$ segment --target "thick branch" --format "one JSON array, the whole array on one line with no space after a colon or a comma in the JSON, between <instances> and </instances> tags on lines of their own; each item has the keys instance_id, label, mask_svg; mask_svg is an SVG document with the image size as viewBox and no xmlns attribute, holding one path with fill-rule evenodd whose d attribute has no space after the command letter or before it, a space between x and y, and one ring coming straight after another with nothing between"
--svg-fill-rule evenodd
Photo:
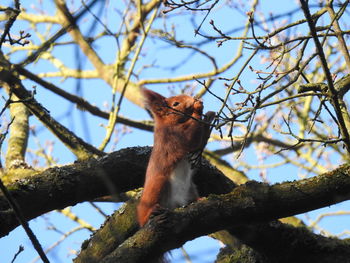
<instances>
[{"instance_id":1,"label":"thick branch","mask_svg":"<svg viewBox=\"0 0 350 263\"><path fill-rule=\"evenodd\" d=\"M23 178L18 180L14 183L7 186L10 192L15 198L27 220L32 219L47 212L57 209L62 208L99 197L112 194L116 195L142 186L146 167L151 149L150 147L135 147L133 148L127 148L107 155L98 159L90 159L65 166L52 168L40 173L35 173L30 177ZM199 187L201 196L205 196L211 193L217 193L228 192L234 185L227 179L221 173L207 162L199 171L200 177L198 176L196 182ZM5 235L19 225L5 200L0 194L0 236Z\"/></svg>"},{"instance_id":2,"label":"thick branch","mask_svg":"<svg viewBox=\"0 0 350 263\"><path fill-rule=\"evenodd\" d=\"M167 225L154 226L154 222L149 224L127 242L122 245L116 250L114 256L122 255L121 251L126 251L127 255L135 255L130 258L136 262L140 252L135 251L135 247L128 247L127 244L135 244L150 256L154 255L151 251L163 252L180 245L188 240L229 227L264 221L300 213L346 200L350 197L350 166L346 165L328 173L313 178L269 186L265 184L251 182L235 188L230 194L219 196L212 196L168 215ZM46 212L112 193L118 194L142 185L145 169L150 151L150 147L140 147L136 148L127 148L98 159L92 159L61 167L56 167L18 181L8 187L12 196L16 199L21 208L26 219L31 219ZM199 172L197 179L202 197L211 192L216 193L232 188L232 184L221 179L222 174L215 170L212 166L205 164ZM2 235L6 234L18 225L4 198L0 195L0 231ZM107 185L113 187L108 189Z\"/></svg>"},{"instance_id":3,"label":"thick branch","mask_svg":"<svg viewBox=\"0 0 350 263\"><path fill-rule=\"evenodd\" d=\"M350 255L350 243L347 241L315 234L305 227L294 227L290 225L282 223L278 221L274 221L267 224L262 224L246 225L233 228L228 231L233 235L243 241L244 244L248 245L256 251L268 258L268 262L298 263L321 262L348 262Z\"/></svg>"},{"instance_id":4,"label":"thick branch","mask_svg":"<svg viewBox=\"0 0 350 263\"><path fill-rule=\"evenodd\" d=\"M10 109L11 117L13 121L10 128L10 136L8 142L6 157L6 169L27 167L25 160L25 154L27 147L29 128L29 112L27 108L23 103L19 102L17 96L12 96L11 100L14 101L9 105Z\"/></svg>"},{"instance_id":5,"label":"thick branch","mask_svg":"<svg viewBox=\"0 0 350 263\"><path fill-rule=\"evenodd\" d=\"M103 225L99 230L95 232L91 238L83 243L81 251L77 257L74 261L74 263L99 263L103 258L109 254L114 250L129 237L135 233L138 230L139 226L136 219L136 203L134 199L125 203L120 209L120 211L116 211L113 215L106 220Z\"/></svg>"},{"instance_id":6,"label":"thick branch","mask_svg":"<svg viewBox=\"0 0 350 263\"><path fill-rule=\"evenodd\" d=\"M156 216L152 221L121 245L102 262L143 262L169 250L180 246L185 242L199 236L208 234L229 227L268 221L305 212L337 203L350 198L350 165L345 165L330 172L308 179L292 182L277 184L270 186L262 183L250 182L244 185L236 187L231 193L219 196L211 196L207 199L192 204L185 208L180 208L173 212L168 212L166 223L160 222Z\"/></svg>"}]
</instances>

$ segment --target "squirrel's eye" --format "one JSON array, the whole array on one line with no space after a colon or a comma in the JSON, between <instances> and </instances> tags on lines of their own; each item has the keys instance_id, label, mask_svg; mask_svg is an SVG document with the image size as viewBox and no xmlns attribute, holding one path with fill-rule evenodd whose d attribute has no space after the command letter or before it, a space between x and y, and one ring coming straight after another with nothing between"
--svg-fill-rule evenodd
<instances>
[{"instance_id":1,"label":"squirrel's eye","mask_svg":"<svg viewBox=\"0 0 350 263\"><path fill-rule=\"evenodd\" d=\"M176 101L177 102L174 102L172 106L175 107L179 105L180 103Z\"/></svg>"}]
</instances>

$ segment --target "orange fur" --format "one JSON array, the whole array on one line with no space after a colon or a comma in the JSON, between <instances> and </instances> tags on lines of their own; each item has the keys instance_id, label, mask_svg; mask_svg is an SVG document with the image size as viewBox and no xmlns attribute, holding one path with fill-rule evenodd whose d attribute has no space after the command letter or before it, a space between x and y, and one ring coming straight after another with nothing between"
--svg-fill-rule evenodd
<instances>
[{"instance_id":1,"label":"orange fur","mask_svg":"<svg viewBox=\"0 0 350 263\"><path fill-rule=\"evenodd\" d=\"M214 112L208 112L204 119L207 123L199 122L202 118L203 105L201 101L186 95L182 95L166 98L157 93L147 89L141 89L145 99L146 108L151 111L155 121L154 134L154 145L146 172L146 176L143 193L137 208L138 217L138 221L141 227L147 222L150 216L157 206L172 209L180 205L186 205L198 198L197 190L191 180L192 171L188 163L188 155L193 152L200 151L205 147L210 133L210 123L214 117ZM179 196L180 201L176 201L176 195L178 190L185 197Z\"/></svg>"}]
</instances>

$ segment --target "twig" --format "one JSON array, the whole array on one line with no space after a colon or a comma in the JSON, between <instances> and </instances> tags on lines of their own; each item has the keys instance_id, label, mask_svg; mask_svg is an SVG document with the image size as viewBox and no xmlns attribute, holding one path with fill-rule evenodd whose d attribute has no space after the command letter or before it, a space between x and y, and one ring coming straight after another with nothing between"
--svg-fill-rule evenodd
<instances>
[{"instance_id":1,"label":"twig","mask_svg":"<svg viewBox=\"0 0 350 263\"><path fill-rule=\"evenodd\" d=\"M0 134L0 151L2 147L2 144L4 141L9 131L9 129L11 125L14 121L15 117L13 117L11 121L8 124L6 128L5 132ZM0 159L0 169L2 169L2 163Z\"/></svg>"},{"instance_id":2,"label":"twig","mask_svg":"<svg viewBox=\"0 0 350 263\"><path fill-rule=\"evenodd\" d=\"M288 150L297 146L302 143L308 142L310 143L314 142L321 143L325 145L329 144L333 144L338 143L342 141L342 139L332 139L328 140L316 139L307 139L301 138L293 133L292 129L291 129L290 125L291 119L290 121L291 115L291 110L288 115L287 121L283 116L283 120L286 125L288 130L288 134L290 135L298 141L293 145L289 147L281 149L274 154L280 153L281 151Z\"/></svg>"},{"instance_id":3,"label":"twig","mask_svg":"<svg viewBox=\"0 0 350 263\"><path fill-rule=\"evenodd\" d=\"M13 211L17 219L20 223L24 229L36 250L44 263L49 263L49 261L40 244L38 240L35 235L30 228L28 223L25 219L18 204L17 203L12 197L7 189L3 183L1 179L0 180L0 188L9 204Z\"/></svg>"},{"instance_id":4,"label":"twig","mask_svg":"<svg viewBox=\"0 0 350 263\"><path fill-rule=\"evenodd\" d=\"M109 112L103 111L99 108L91 104L83 98L70 93L58 87L51 83L46 81L24 68L19 65L14 65L15 69L17 70L19 74L24 76L34 81L43 87L64 98L71 102L76 104L78 109L82 110L87 111L93 115L98 116L105 119L109 119ZM123 124L143 130L149 131L153 131L153 124L149 121L137 121L133 120L120 116L117 121ZM1 117L1 111L0 114Z\"/></svg>"},{"instance_id":5,"label":"twig","mask_svg":"<svg viewBox=\"0 0 350 263\"><path fill-rule=\"evenodd\" d=\"M342 34L342 31L339 24L338 20L340 17L340 15L336 14L335 13L333 7L333 1L328 1L327 6L327 10L330 15L331 19L333 20L333 24L335 31L336 36L338 40L338 42L339 48L343 55L346 62L346 64L349 71L350 68L350 57L348 48L346 43ZM345 1L341 9L339 9L344 11L349 3L349 0Z\"/></svg>"},{"instance_id":6,"label":"twig","mask_svg":"<svg viewBox=\"0 0 350 263\"><path fill-rule=\"evenodd\" d=\"M128 71L126 77L120 96L117 104L114 110L111 112L108 125L107 132L107 133L104 139L99 147L100 150L104 150L110 139L116 123L117 122L119 113L124 96L125 93L129 83L130 78L140 54L141 50L153 23L158 13L159 5L155 8L155 9L145 30L140 41L139 45L136 50L130 66ZM116 76L115 81L119 80L118 79L118 76ZM116 85L116 83L113 84Z\"/></svg>"},{"instance_id":7,"label":"twig","mask_svg":"<svg viewBox=\"0 0 350 263\"><path fill-rule=\"evenodd\" d=\"M322 46L318 38L316 33L317 31L314 23L312 19L308 5L308 1L304 0L300 0L301 6L303 10L305 17L307 20L310 30L310 32L313 38L321 63L327 82L329 90L329 96L334 108L339 124L339 126L347 152L350 153L350 136L343 117L337 92L334 86L333 81L323 50Z\"/></svg>"},{"instance_id":8,"label":"twig","mask_svg":"<svg viewBox=\"0 0 350 263\"><path fill-rule=\"evenodd\" d=\"M61 238L54 243L49 247L46 250L45 248L45 253L47 253L47 254L61 243L68 237L74 233L80 230L84 230L85 228L81 226L78 226L67 232L62 234ZM34 259L29 263L34 263L38 261L40 258L38 257ZM61 233L60 231L57 232Z\"/></svg>"},{"instance_id":9,"label":"twig","mask_svg":"<svg viewBox=\"0 0 350 263\"><path fill-rule=\"evenodd\" d=\"M18 250L14 256L11 262L12 263L14 263L17 257L20 253L24 251L24 247L21 245L20 245Z\"/></svg>"},{"instance_id":10,"label":"twig","mask_svg":"<svg viewBox=\"0 0 350 263\"><path fill-rule=\"evenodd\" d=\"M57 40L67 32L68 28L62 28L56 32L52 37L45 42L34 52L21 62L20 61L19 65L24 66L29 64L36 60L43 52L49 49L56 40ZM87 11L87 8L82 8L84 9L80 10L74 18L74 22L75 20L76 22L81 18L82 18ZM91 0L91 1L88 5L91 9L96 3L100 2L97 0Z\"/></svg>"},{"instance_id":11,"label":"twig","mask_svg":"<svg viewBox=\"0 0 350 263\"><path fill-rule=\"evenodd\" d=\"M17 18L17 17L20 13L20 5L19 0L15 0L15 9L13 8L8 7L5 11L9 16L9 19L5 25L4 31L0 38L0 50L2 46L2 45L5 41L5 37L8 36L10 40L10 30Z\"/></svg>"},{"instance_id":12,"label":"twig","mask_svg":"<svg viewBox=\"0 0 350 263\"><path fill-rule=\"evenodd\" d=\"M100 151L93 146L83 140L77 136L53 118L51 116L48 110L34 99L34 94L28 91L22 84L19 78L13 73L11 69L11 65L8 61L4 59L4 60L8 65L2 69L0 76L0 80L8 84L11 90L28 108L37 118L71 150L78 158L82 159L90 157L94 155L101 156L105 154Z\"/></svg>"}]
</instances>

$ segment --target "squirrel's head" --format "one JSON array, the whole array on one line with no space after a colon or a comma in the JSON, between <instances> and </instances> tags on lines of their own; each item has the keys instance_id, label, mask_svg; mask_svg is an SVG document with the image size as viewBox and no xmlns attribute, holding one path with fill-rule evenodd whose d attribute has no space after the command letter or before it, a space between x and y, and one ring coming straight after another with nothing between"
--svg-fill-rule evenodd
<instances>
[{"instance_id":1,"label":"squirrel's head","mask_svg":"<svg viewBox=\"0 0 350 263\"><path fill-rule=\"evenodd\" d=\"M203 105L202 101L187 95L180 95L167 98L153 91L143 88L142 91L143 97L144 95L146 109L151 111L156 121L160 121L164 123L174 124L175 123L181 123L185 122L192 117L199 119L201 119L203 109Z\"/></svg>"}]
</instances>

